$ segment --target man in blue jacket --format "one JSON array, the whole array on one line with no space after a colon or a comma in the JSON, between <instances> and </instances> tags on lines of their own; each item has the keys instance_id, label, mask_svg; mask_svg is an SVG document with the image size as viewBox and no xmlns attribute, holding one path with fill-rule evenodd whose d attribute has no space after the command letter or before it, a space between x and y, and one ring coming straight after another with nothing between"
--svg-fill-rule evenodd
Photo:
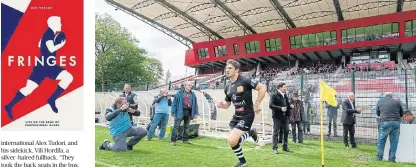
<instances>
[{"instance_id":1,"label":"man in blue jacket","mask_svg":"<svg viewBox=\"0 0 416 167\"><path fill-rule=\"evenodd\" d=\"M176 147L176 143L177 135L181 122L184 121L184 128L183 135L182 139L185 144L191 144L188 140L188 133L189 129L190 121L195 119L198 117L199 111L198 113L198 108L197 99L195 93L191 90L192 86L192 82L187 82L185 83L185 87L184 89L177 92L174 97L173 104L171 110L171 114L175 119L174 124L174 128L172 132L171 139L171 144Z\"/></svg>"},{"instance_id":2,"label":"man in blue jacket","mask_svg":"<svg viewBox=\"0 0 416 167\"><path fill-rule=\"evenodd\" d=\"M133 146L137 144L141 139L147 135L147 131L143 128L139 127L133 127L130 122L129 112L133 115L136 115L140 112L137 110L127 110L130 106L125 97L118 97L115 101L115 103L107 109L105 117L108 122L109 120L109 128L110 134L113 138L114 144L107 140L104 140L98 149L101 150L124 151L128 150L131 151L133 150ZM133 137L129 142L125 142L128 137Z\"/></svg>"},{"instance_id":3,"label":"man in blue jacket","mask_svg":"<svg viewBox=\"0 0 416 167\"><path fill-rule=\"evenodd\" d=\"M161 140L164 139L165 131L166 133L166 128L169 118L169 107L172 103L171 98L172 97L168 96L168 91L165 89L161 89L159 95L155 97L154 102L154 114L147 138L149 142L152 138L155 132L156 127L160 124L161 124L159 139Z\"/></svg>"}]
</instances>

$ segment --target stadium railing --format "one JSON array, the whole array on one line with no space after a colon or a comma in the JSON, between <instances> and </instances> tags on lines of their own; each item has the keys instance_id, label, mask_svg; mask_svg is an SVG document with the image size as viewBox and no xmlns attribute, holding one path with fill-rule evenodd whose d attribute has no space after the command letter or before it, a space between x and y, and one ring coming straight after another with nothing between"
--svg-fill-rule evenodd
<instances>
[{"instance_id":1,"label":"stadium railing","mask_svg":"<svg viewBox=\"0 0 416 167\"><path fill-rule=\"evenodd\" d=\"M273 128L271 111L268 106L269 104L270 94L275 93L277 83L284 82L288 85L288 90L289 95L294 92L299 93L306 105L313 109L309 119L310 127L311 137L319 137L320 133L319 87L319 79L323 80L330 86L337 90L337 98L344 101L350 91L356 93L356 106L363 106L366 110L361 114L357 115L356 135L357 140L362 143L376 144L378 135L378 124L375 110L375 106L384 92L393 92L395 98L401 101L404 109L407 109L416 114L416 70L399 70L391 71L387 71L354 72L348 73L303 75L278 77L269 82L269 91L264 100L262 106L262 112L256 116L253 127L257 128L259 132L264 140L270 140ZM233 106L226 110L217 108L214 102L218 100L223 100L225 96L223 90L219 89L207 89L202 91L195 91L197 94L200 117L197 122L200 124L200 132L204 133L225 134L229 131L228 124L234 112ZM142 112L142 116L134 118L137 123L146 126L149 122L151 104L154 96L158 94L157 90L152 91L139 91L137 92L140 101L139 108ZM96 92L96 111L102 114L97 116L102 118L106 108L110 105L119 94L119 92ZM341 121L342 109L338 109L337 126L338 137L331 137L331 140L337 140L342 141L342 126ZM328 123L327 110L323 109L324 134L326 135L328 131ZM253 90L253 101L257 98L257 92ZM169 125L173 124L173 120L169 119ZM176 91L170 91L170 95L176 93Z\"/></svg>"}]
</instances>

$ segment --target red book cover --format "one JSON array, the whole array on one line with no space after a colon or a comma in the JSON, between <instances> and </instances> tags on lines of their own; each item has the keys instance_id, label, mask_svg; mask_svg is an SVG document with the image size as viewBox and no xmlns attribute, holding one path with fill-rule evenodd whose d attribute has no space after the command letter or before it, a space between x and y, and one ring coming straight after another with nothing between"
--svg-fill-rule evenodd
<instances>
[{"instance_id":1,"label":"red book cover","mask_svg":"<svg viewBox=\"0 0 416 167\"><path fill-rule=\"evenodd\" d=\"M1 130L54 130L83 131L83 105L83 55L84 51L83 36L83 0L1 0L1 54L2 58L1 67Z\"/></svg>"}]
</instances>

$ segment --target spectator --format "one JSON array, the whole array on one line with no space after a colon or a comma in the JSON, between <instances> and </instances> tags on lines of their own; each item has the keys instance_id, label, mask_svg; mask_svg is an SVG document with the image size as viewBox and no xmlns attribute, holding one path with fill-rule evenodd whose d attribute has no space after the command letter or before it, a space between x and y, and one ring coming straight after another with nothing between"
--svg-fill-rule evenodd
<instances>
[{"instance_id":1,"label":"spectator","mask_svg":"<svg viewBox=\"0 0 416 167\"><path fill-rule=\"evenodd\" d=\"M317 62L319 63L313 63L311 67L307 67L305 66L303 70L302 68L302 71L306 71L310 74L314 74L329 73L334 73L336 71L337 67L335 64L325 63Z\"/></svg>"},{"instance_id":2,"label":"spectator","mask_svg":"<svg viewBox=\"0 0 416 167\"><path fill-rule=\"evenodd\" d=\"M387 159L391 162L395 162L396 156L395 156L399 139L400 131L400 119L403 115L403 110L400 102L394 99L393 98L392 92L386 92L384 98L377 103L377 116L380 116L380 123L381 123L379 136L378 139L378 147L377 160L380 161L383 159L384 150L386 141L388 136L390 136L390 140L391 146L390 144L389 159Z\"/></svg>"},{"instance_id":3,"label":"spectator","mask_svg":"<svg viewBox=\"0 0 416 167\"><path fill-rule=\"evenodd\" d=\"M105 119L109 122L109 128L110 134L113 138L115 143L111 143L109 140L104 140L99 147L99 150L125 151L127 150L131 151L133 150L133 146L137 144L141 139L147 135L147 131L144 128L131 126L130 119L128 113L136 114L131 110L129 110L129 105L125 97L119 97L115 100L114 104L109 107L106 111ZM130 141L126 143L126 138L132 136L134 137ZM134 111L135 113L139 111Z\"/></svg>"},{"instance_id":4,"label":"spectator","mask_svg":"<svg viewBox=\"0 0 416 167\"><path fill-rule=\"evenodd\" d=\"M305 115L304 110L303 103L299 98L298 94L297 93L293 93L293 94L290 106L291 109L290 114L290 121L292 129L292 138L294 143L298 142L296 141L297 137L298 137L298 141L299 143L303 143L303 128L301 125L305 120ZM296 126L298 130L298 136L296 134Z\"/></svg>"},{"instance_id":5,"label":"spectator","mask_svg":"<svg viewBox=\"0 0 416 167\"><path fill-rule=\"evenodd\" d=\"M140 112L139 112L135 115L131 114L133 113L137 113L134 111L138 111L138 102L137 95L135 93L131 92L131 85L127 84L125 84L124 87L124 93L123 91L120 95L120 97L125 97L130 106L128 109L129 110L128 114L130 118L131 123L133 126L133 116L140 116Z\"/></svg>"},{"instance_id":6,"label":"spectator","mask_svg":"<svg viewBox=\"0 0 416 167\"><path fill-rule=\"evenodd\" d=\"M328 108L327 115L329 120L328 127L328 134L327 136L329 137L331 133L331 125L333 125L334 136L337 137L337 122L338 110L340 107L340 102L338 102L337 106L332 106L325 102L324 103L326 104L326 108Z\"/></svg>"},{"instance_id":7,"label":"spectator","mask_svg":"<svg viewBox=\"0 0 416 167\"><path fill-rule=\"evenodd\" d=\"M177 133L178 133L181 122L184 121L184 129L182 139L184 144L191 144L188 140L188 133L189 129L190 121L197 118L198 116L198 108L197 99L195 93L191 90L192 86L192 82L186 82L184 86L184 89L179 91L175 94L171 111L172 115L175 119L174 123L174 127L171 138L171 144L176 147Z\"/></svg>"},{"instance_id":8,"label":"spectator","mask_svg":"<svg viewBox=\"0 0 416 167\"><path fill-rule=\"evenodd\" d=\"M274 93L271 98L269 106L272 110L273 126L273 153L278 154L279 154L278 150L278 137L280 129L280 126L283 125L284 132L283 147L283 151L290 152L294 152L288 148L288 141L287 143L289 130L288 124L289 122L288 118L290 115L290 106L288 96L283 92L286 92L286 84L284 83L279 83L278 88L278 92Z\"/></svg>"},{"instance_id":9,"label":"spectator","mask_svg":"<svg viewBox=\"0 0 416 167\"><path fill-rule=\"evenodd\" d=\"M168 91L165 89L161 89L159 95L155 97L154 101L152 101L156 104L154 108L155 112L150 129L148 134L147 139L149 142L151 140L154 134L156 128L160 123L161 125L159 139L162 140L164 139L166 128L169 118L169 107L172 103L171 98L172 97L168 96Z\"/></svg>"},{"instance_id":10,"label":"spectator","mask_svg":"<svg viewBox=\"0 0 416 167\"><path fill-rule=\"evenodd\" d=\"M407 110L404 114L402 122L404 124L416 124L416 119L414 119L414 117L412 113L413 112L408 111Z\"/></svg>"},{"instance_id":11,"label":"spectator","mask_svg":"<svg viewBox=\"0 0 416 167\"><path fill-rule=\"evenodd\" d=\"M360 64L356 64L354 61L352 64L349 65L352 67L350 67L345 70L344 69L344 73L348 73L353 71L357 72L358 71L373 71L390 70L388 71L396 70L397 68L395 64L394 64L394 60L393 62L389 61L382 63L378 62L363 62L367 64L366 66L365 64L363 68L360 68ZM382 67L383 65L384 67L384 68ZM392 62L393 64L391 64Z\"/></svg>"},{"instance_id":12,"label":"spectator","mask_svg":"<svg viewBox=\"0 0 416 167\"><path fill-rule=\"evenodd\" d=\"M307 103L305 104L306 106L306 121L305 119L303 130L304 128L304 134L311 134L310 129L311 129L310 127L312 118L313 110L311 104Z\"/></svg>"},{"instance_id":13,"label":"spectator","mask_svg":"<svg viewBox=\"0 0 416 167\"><path fill-rule=\"evenodd\" d=\"M352 146L352 148L357 148L354 135L355 135L355 130L356 118L355 114L359 114L362 112L362 108L356 109L354 102L355 98L355 96L353 92L349 93L349 94L347 99L343 101L342 107L343 109L342 117L343 129L343 137L345 146L348 150L349 146L348 141L348 133L350 138L350 142Z\"/></svg>"}]
</instances>

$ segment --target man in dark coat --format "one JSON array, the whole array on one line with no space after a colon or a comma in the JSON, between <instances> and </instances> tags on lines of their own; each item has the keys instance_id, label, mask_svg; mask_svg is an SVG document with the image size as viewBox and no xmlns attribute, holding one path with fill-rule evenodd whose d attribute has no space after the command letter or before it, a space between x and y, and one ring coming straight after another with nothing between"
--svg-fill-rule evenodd
<instances>
[{"instance_id":1,"label":"man in dark coat","mask_svg":"<svg viewBox=\"0 0 416 167\"><path fill-rule=\"evenodd\" d=\"M278 91L272 95L269 106L272 110L273 126L273 153L278 154L278 150L277 152L278 146L278 137L281 125L283 125L284 134L283 143L283 151L290 152L294 152L288 148L288 142L289 124L290 108L291 110L290 105L288 97L286 93L286 84L284 83L279 83L277 87L278 87Z\"/></svg>"},{"instance_id":2,"label":"man in dark coat","mask_svg":"<svg viewBox=\"0 0 416 167\"><path fill-rule=\"evenodd\" d=\"M306 117L305 114L304 110L303 103L299 98L298 93L293 93L291 102L290 107L291 108L290 113L290 121L292 129L292 138L294 143L298 142L296 141L297 137L299 143L303 143L303 127L302 123L304 122ZM296 126L298 130L298 134L297 136L296 130Z\"/></svg>"},{"instance_id":3,"label":"man in dark coat","mask_svg":"<svg viewBox=\"0 0 416 167\"><path fill-rule=\"evenodd\" d=\"M362 112L362 108L360 107L356 110L354 99L355 101L355 94L353 92L349 93L349 94L347 99L343 101L342 107L343 109L342 117L343 129L343 137L345 146L348 150L349 146L348 141L348 133L350 137L350 142L352 146L352 148L357 148L354 135L356 135L355 134L356 114L360 114Z\"/></svg>"}]
</instances>

